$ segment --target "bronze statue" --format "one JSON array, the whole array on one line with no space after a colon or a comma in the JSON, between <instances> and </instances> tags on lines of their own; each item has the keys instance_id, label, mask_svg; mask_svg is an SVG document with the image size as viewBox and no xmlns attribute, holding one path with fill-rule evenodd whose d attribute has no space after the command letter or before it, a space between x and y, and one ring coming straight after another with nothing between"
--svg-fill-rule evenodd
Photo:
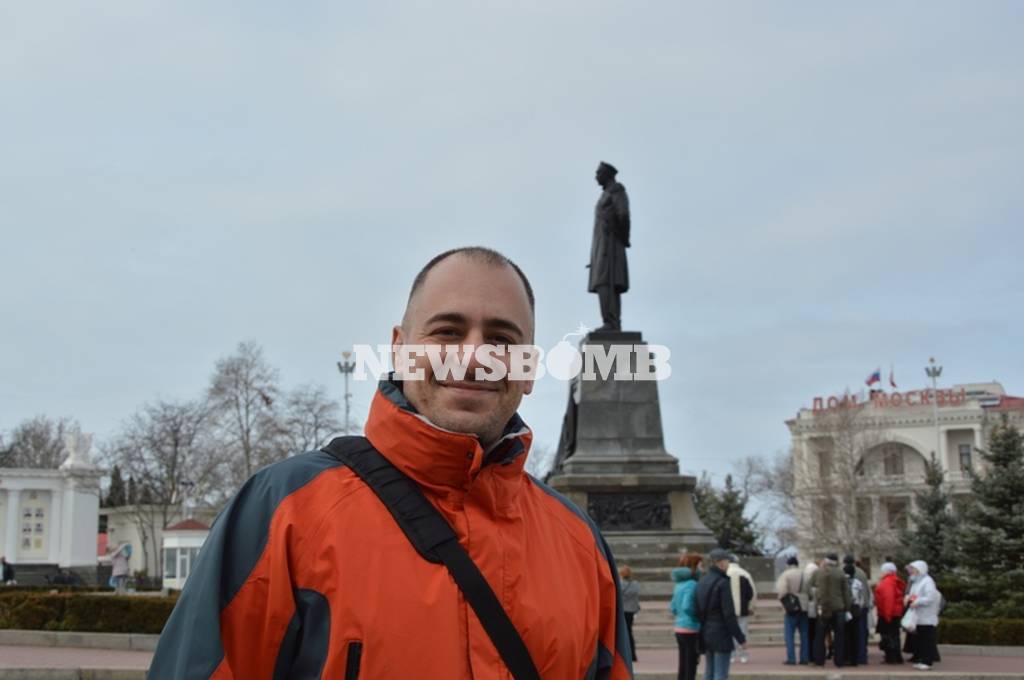
<instances>
[{"instance_id":1,"label":"bronze statue","mask_svg":"<svg viewBox=\"0 0 1024 680\"><path fill-rule=\"evenodd\" d=\"M620 296L629 289L626 249L630 246L630 220L628 198L624 186L615 180L618 170L608 163L600 162L594 179L604 189L595 207L594 229L589 269L589 292L598 293L603 323L597 330L621 330L621 309Z\"/></svg>"}]
</instances>

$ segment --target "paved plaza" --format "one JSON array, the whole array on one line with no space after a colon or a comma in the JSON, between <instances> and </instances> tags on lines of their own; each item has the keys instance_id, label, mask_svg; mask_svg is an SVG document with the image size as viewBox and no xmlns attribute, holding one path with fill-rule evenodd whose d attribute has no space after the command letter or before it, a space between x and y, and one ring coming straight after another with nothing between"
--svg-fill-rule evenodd
<instances>
[{"instance_id":1,"label":"paved plaza","mask_svg":"<svg viewBox=\"0 0 1024 680\"><path fill-rule=\"evenodd\" d=\"M15 646L0 646L0 680L142 680L152 656L152 652L61 647ZM731 676L736 680L747 680L757 678L826 678L830 679L856 677L903 678L923 675L908 665L897 667L881 665L877 656L873 656L868 666L849 669L783 666L784 649L780 647L760 647L751 650L751 663L735 664ZM943 661L923 676L964 680L993 677L1024 679L1024 657L1002 657L946 654ZM675 680L676 650L665 648L642 649L642 659L636 666L637 680Z\"/></svg>"}]
</instances>

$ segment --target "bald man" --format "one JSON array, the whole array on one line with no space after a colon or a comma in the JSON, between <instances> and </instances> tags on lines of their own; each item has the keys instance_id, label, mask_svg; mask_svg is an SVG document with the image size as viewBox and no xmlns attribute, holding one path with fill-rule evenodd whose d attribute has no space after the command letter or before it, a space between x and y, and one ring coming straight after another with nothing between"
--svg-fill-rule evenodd
<instances>
[{"instance_id":1,"label":"bald man","mask_svg":"<svg viewBox=\"0 0 1024 680\"><path fill-rule=\"evenodd\" d=\"M410 356L411 366L382 380L372 402L363 437L340 437L323 450L294 456L255 473L218 518L162 635L148 677L152 680L171 678L451 678L502 679L510 677L631 679L629 644L615 564L596 526L573 504L523 471L533 434L516 412L533 385L509 372L486 372L496 379L478 379L476 369L486 366L471 349L484 345L501 348L534 342L534 296L528 279L516 265L494 250L476 247L448 251L433 258L415 278L401 322L391 330L394 357ZM375 450L416 487L448 524L494 594L525 647L534 672L511 674L505 660L446 566L421 557L373 488L331 451ZM425 347L443 359L450 350L466 358L466 375L435 374L427 353L409 352L411 347ZM498 353L507 369L510 355Z\"/></svg>"}]
</instances>

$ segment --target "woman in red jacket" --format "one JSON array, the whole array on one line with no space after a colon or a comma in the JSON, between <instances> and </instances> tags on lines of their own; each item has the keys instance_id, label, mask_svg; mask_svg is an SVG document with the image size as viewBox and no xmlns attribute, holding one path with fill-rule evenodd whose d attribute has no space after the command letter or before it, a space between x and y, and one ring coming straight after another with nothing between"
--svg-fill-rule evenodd
<instances>
[{"instance_id":1,"label":"woman in red jacket","mask_svg":"<svg viewBox=\"0 0 1024 680\"><path fill-rule=\"evenodd\" d=\"M903 601L906 584L898 575L898 571L894 563L886 562L881 567L882 577L875 589L875 600L877 608L877 630L881 637L881 647L885 655L884 663L891 664L902 664L903 660L900 651L900 623L904 612Z\"/></svg>"}]
</instances>

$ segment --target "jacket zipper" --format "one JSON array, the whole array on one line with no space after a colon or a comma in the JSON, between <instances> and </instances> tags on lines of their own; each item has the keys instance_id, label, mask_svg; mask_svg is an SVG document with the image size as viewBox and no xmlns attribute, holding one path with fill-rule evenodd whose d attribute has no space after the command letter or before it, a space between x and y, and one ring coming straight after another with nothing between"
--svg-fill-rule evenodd
<instances>
[{"instance_id":1,"label":"jacket zipper","mask_svg":"<svg viewBox=\"0 0 1024 680\"><path fill-rule=\"evenodd\" d=\"M360 674L361 660L363 648L363 643L360 641L350 641L347 648L346 663L344 680L358 680Z\"/></svg>"}]
</instances>

